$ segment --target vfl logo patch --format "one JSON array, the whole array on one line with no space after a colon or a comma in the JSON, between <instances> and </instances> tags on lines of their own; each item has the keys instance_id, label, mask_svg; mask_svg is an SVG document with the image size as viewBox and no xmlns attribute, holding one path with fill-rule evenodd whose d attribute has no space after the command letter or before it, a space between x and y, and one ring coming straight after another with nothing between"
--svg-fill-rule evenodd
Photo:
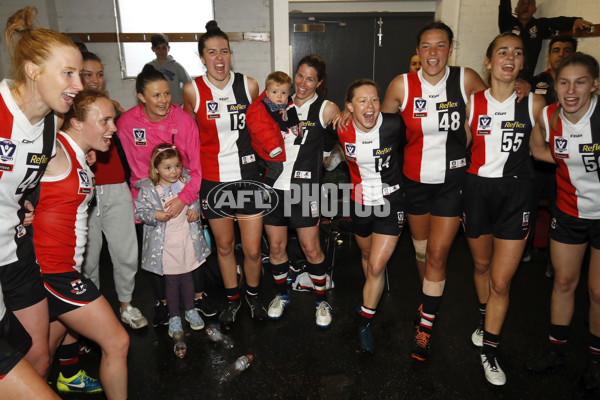
<instances>
[{"instance_id":1,"label":"vfl logo patch","mask_svg":"<svg viewBox=\"0 0 600 400\"><path fill-rule=\"evenodd\" d=\"M405 216L403 211L399 211L397 212L398 224L401 226L403 226L405 221Z\"/></svg>"},{"instance_id":2,"label":"vfl logo patch","mask_svg":"<svg viewBox=\"0 0 600 400\"><path fill-rule=\"evenodd\" d=\"M466 167L467 163L466 162L466 158L462 158L462 159L455 160L451 160L449 164L449 169L455 169L459 168Z\"/></svg>"},{"instance_id":3,"label":"vfl logo patch","mask_svg":"<svg viewBox=\"0 0 600 400\"><path fill-rule=\"evenodd\" d=\"M556 229L557 221L556 223L556 218L552 218L550 226L551 229Z\"/></svg>"},{"instance_id":4,"label":"vfl logo patch","mask_svg":"<svg viewBox=\"0 0 600 400\"><path fill-rule=\"evenodd\" d=\"M486 115L480 115L478 119L477 135L489 135L491 132L491 125L492 119L490 116Z\"/></svg>"},{"instance_id":5,"label":"vfl logo patch","mask_svg":"<svg viewBox=\"0 0 600 400\"><path fill-rule=\"evenodd\" d=\"M79 180L79 186L78 193L86 195L91 193L93 185L91 180L90 177L85 169L79 169L78 167L77 172Z\"/></svg>"},{"instance_id":6,"label":"vfl logo patch","mask_svg":"<svg viewBox=\"0 0 600 400\"><path fill-rule=\"evenodd\" d=\"M345 143L344 147L346 156L349 159L355 159L356 157L356 145L353 143Z\"/></svg>"},{"instance_id":7,"label":"vfl logo patch","mask_svg":"<svg viewBox=\"0 0 600 400\"><path fill-rule=\"evenodd\" d=\"M147 144L146 132L145 129L141 128L136 128L138 129L133 129L133 133L135 145L138 146L146 146Z\"/></svg>"},{"instance_id":8,"label":"vfl logo patch","mask_svg":"<svg viewBox=\"0 0 600 400\"><path fill-rule=\"evenodd\" d=\"M298 171L294 171L294 178L303 179L310 179L311 177L311 172L309 171L302 171L296 170Z\"/></svg>"},{"instance_id":9,"label":"vfl logo patch","mask_svg":"<svg viewBox=\"0 0 600 400\"><path fill-rule=\"evenodd\" d=\"M72 287L71 293L78 295L80 295L84 294L87 290L87 284L85 284L80 280L82 279L78 279L70 283Z\"/></svg>"},{"instance_id":10,"label":"vfl logo patch","mask_svg":"<svg viewBox=\"0 0 600 400\"><path fill-rule=\"evenodd\" d=\"M241 160L242 161L242 165L248 164L254 162L255 162L256 159L254 154L249 154L251 155L243 156Z\"/></svg>"},{"instance_id":11,"label":"vfl logo patch","mask_svg":"<svg viewBox=\"0 0 600 400\"><path fill-rule=\"evenodd\" d=\"M220 110L219 103L215 101L211 100L210 101L206 101L206 105L207 119L216 119L220 118L220 114L219 113Z\"/></svg>"},{"instance_id":12,"label":"vfl logo patch","mask_svg":"<svg viewBox=\"0 0 600 400\"><path fill-rule=\"evenodd\" d=\"M530 212L523 212L522 225L523 226L525 227L529 225L529 222Z\"/></svg>"},{"instance_id":13,"label":"vfl logo patch","mask_svg":"<svg viewBox=\"0 0 600 400\"><path fill-rule=\"evenodd\" d=\"M555 137L554 138L554 149L555 157L560 158L569 158L568 147L568 141L566 138L557 136Z\"/></svg>"},{"instance_id":14,"label":"vfl logo patch","mask_svg":"<svg viewBox=\"0 0 600 400\"><path fill-rule=\"evenodd\" d=\"M17 238L21 238L22 237L26 234L26 230L24 226L21 224L16 227L16 232Z\"/></svg>"},{"instance_id":15,"label":"vfl logo patch","mask_svg":"<svg viewBox=\"0 0 600 400\"><path fill-rule=\"evenodd\" d=\"M207 210L208 208L208 201L206 199L202 199L201 204L201 206L203 210Z\"/></svg>"},{"instance_id":16,"label":"vfl logo patch","mask_svg":"<svg viewBox=\"0 0 600 400\"><path fill-rule=\"evenodd\" d=\"M12 171L13 169L15 158L17 145L13 141L8 139L3 139L5 140L0 141L0 171Z\"/></svg>"},{"instance_id":17,"label":"vfl logo patch","mask_svg":"<svg viewBox=\"0 0 600 400\"><path fill-rule=\"evenodd\" d=\"M414 118L423 118L427 117L427 100L422 98L415 98L414 100L413 115Z\"/></svg>"},{"instance_id":18,"label":"vfl logo patch","mask_svg":"<svg viewBox=\"0 0 600 400\"><path fill-rule=\"evenodd\" d=\"M310 209L311 217L313 217L314 218L319 216L319 212L318 205L317 201L311 201L310 204Z\"/></svg>"}]
</instances>

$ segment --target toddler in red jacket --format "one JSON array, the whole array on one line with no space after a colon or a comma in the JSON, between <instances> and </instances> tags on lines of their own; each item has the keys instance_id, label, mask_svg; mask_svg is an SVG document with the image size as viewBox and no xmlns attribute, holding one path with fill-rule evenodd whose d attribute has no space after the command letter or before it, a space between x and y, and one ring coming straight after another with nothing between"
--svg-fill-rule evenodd
<instances>
[{"instance_id":1,"label":"toddler in red jacket","mask_svg":"<svg viewBox=\"0 0 600 400\"><path fill-rule=\"evenodd\" d=\"M265 85L266 89L249 107L246 114L246 119L250 134L252 145L258 156L263 159L267 167L264 180L265 184L272 186L283 171L283 163L286 159L285 151L284 136L289 131L297 137L301 132L301 126L290 93L292 80L285 72L277 71L268 75Z\"/></svg>"}]
</instances>

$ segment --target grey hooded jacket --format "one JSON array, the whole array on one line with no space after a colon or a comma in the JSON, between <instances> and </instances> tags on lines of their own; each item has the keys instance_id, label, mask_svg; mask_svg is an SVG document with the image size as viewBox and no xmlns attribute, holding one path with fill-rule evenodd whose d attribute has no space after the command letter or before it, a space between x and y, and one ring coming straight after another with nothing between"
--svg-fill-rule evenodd
<instances>
[{"instance_id":1,"label":"grey hooded jacket","mask_svg":"<svg viewBox=\"0 0 600 400\"><path fill-rule=\"evenodd\" d=\"M142 263L141 263L142 269L159 275L163 275L162 261L162 254L166 222L162 222L155 219L155 214L157 210L163 210L159 195L155 186L148 177L137 182L134 186L140 191L135 202L135 215L138 221L144 223L143 230ZM199 222L190 223L190 231L197 260L200 262L206 259L211 252L209 247L205 239L203 231L199 228L202 224ZM189 206L189 210L194 210L200 214L200 201L196 201ZM182 179L185 184L191 179L185 171L182 175Z\"/></svg>"}]
</instances>

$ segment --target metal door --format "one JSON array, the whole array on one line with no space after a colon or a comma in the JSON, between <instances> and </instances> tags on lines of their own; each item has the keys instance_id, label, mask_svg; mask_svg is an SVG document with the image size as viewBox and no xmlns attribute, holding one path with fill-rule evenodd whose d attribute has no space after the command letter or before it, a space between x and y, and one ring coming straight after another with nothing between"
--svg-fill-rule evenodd
<instances>
[{"instance_id":1,"label":"metal door","mask_svg":"<svg viewBox=\"0 0 600 400\"><path fill-rule=\"evenodd\" d=\"M416 36L420 28L434 18L433 13L362 13L358 14L342 13L337 14L323 13L309 14L290 14L290 41L293 51L293 62L294 72L298 61L305 55L311 53L321 55L327 63L328 89L327 98L343 108L346 89L353 80L361 78L371 78L379 84L382 100L389 83L395 76L408 71L409 59L414 54L416 46Z\"/></svg>"}]
</instances>

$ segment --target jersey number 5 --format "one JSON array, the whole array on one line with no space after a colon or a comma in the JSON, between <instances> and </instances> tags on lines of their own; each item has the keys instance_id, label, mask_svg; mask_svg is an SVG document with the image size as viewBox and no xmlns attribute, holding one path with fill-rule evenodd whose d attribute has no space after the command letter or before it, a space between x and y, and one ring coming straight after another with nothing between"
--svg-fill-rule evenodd
<instances>
[{"instance_id":1,"label":"jersey number 5","mask_svg":"<svg viewBox=\"0 0 600 400\"><path fill-rule=\"evenodd\" d=\"M599 167L600 159L598 160L596 159L594 155L589 155L587 154L582 156L582 158L585 168L586 172L593 172L597 171Z\"/></svg>"},{"instance_id":2,"label":"jersey number 5","mask_svg":"<svg viewBox=\"0 0 600 400\"><path fill-rule=\"evenodd\" d=\"M520 132L506 131L502 131L502 141L501 152L517 152L521 145L523 141L524 133Z\"/></svg>"}]
</instances>

